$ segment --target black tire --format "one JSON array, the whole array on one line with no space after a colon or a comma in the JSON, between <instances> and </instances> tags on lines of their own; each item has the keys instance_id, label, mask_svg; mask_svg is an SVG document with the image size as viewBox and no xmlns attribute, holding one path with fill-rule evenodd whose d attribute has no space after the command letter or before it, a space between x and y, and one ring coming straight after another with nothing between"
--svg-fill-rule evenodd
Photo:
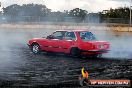
<instances>
[{"instance_id":1,"label":"black tire","mask_svg":"<svg viewBox=\"0 0 132 88\"><path fill-rule=\"evenodd\" d=\"M32 48L31 49L34 54L39 54L41 52L39 44L35 43L36 44L32 44Z\"/></svg>"},{"instance_id":2,"label":"black tire","mask_svg":"<svg viewBox=\"0 0 132 88\"><path fill-rule=\"evenodd\" d=\"M72 48L71 47L70 55L73 57L81 57L81 51L76 47Z\"/></svg>"},{"instance_id":3,"label":"black tire","mask_svg":"<svg viewBox=\"0 0 132 88\"><path fill-rule=\"evenodd\" d=\"M101 58L102 56L102 54L96 54L98 55L94 55L91 57L96 58Z\"/></svg>"},{"instance_id":4,"label":"black tire","mask_svg":"<svg viewBox=\"0 0 132 88\"><path fill-rule=\"evenodd\" d=\"M102 56L102 54L98 54L98 57L96 58L101 58Z\"/></svg>"}]
</instances>

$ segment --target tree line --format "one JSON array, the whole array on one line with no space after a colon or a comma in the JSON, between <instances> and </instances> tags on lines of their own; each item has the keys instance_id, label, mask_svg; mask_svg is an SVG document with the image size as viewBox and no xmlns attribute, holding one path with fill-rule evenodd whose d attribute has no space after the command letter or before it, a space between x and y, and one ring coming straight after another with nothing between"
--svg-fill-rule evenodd
<instances>
[{"instance_id":1,"label":"tree line","mask_svg":"<svg viewBox=\"0 0 132 88\"><path fill-rule=\"evenodd\" d=\"M81 19L85 18L86 14L87 16L87 12L88 11L77 8L74 9L69 11L59 12L61 11L53 12L52 13L51 9L48 9L45 5L39 4L24 4L21 6L16 4L12 4L14 5L11 5L7 7L3 8L3 15L10 16L42 16L40 17L48 16L53 15L51 16L56 15L62 15L63 14L65 16L69 16L80 17Z\"/></svg>"},{"instance_id":2,"label":"tree line","mask_svg":"<svg viewBox=\"0 0 132 88\"><path fill-rule=\"evenodd\" d=\"M53 12L52 10L48 8L44 5L40 4L26 4L20 5L14 4L3 8L3 13L1 13L5 16L12 16L16 17L21 16L37 16L44 17L49 16L47 17L53 16L57 16L70 17L74 17L78 18L82 20L84 20L87 16L89 14L88 11L78 8L75 8L69 11L67 10L62 11L64 12L56 11L58 12ZM130 11L129 7L118 7L120 8L116 8L114 9L110 8L109 10L104 10L101 12L96 13L101 19L108 18L119 18L128 19L130 16L129 17Z\"/></svg>"}]
</instances>

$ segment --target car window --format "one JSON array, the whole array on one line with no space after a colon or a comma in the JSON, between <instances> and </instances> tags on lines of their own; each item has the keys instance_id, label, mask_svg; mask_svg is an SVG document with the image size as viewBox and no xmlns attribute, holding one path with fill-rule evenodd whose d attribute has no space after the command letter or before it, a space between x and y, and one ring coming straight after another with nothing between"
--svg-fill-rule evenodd
<instances>
[{"instance_id":1,"label":"car window","mask_svg":"<svg viewBox=\"0 0 132 88\"><path fill-rule=\"evenodd\" d=\"M65 36L67 39L68 40L76 40L76 37L74 32L67 32L65 35Z\"/></svg>"},{"instance_id":2,"label":"car window","mask_svg":"<svg viewBox=\"0 0 132 88\"><path fill-rule=\"evenodd\" d=\"M66 32L58 31L56 33L55 31L52 35L54 39L62 39L65 33Z\"/></svg>"}]
</instances>

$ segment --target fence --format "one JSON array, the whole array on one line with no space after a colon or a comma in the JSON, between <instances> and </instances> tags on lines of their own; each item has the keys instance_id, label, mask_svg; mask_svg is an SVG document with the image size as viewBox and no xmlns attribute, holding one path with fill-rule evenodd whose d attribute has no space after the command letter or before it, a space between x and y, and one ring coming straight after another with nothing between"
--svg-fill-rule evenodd
<instances>
[{"instance_id":1,"label":"fence","mask_svg":"<svg viewBox=\"0 0 132 88\"><path fill-rule=\"evenodd\" d=\"M102 19L98 16L88 16L84 19L82 20L81 18L75 17L62 17L60 16L56 17L58 16L53 17L55 16L50 17L46 16L48 17L44 17L30 16L16 16L18 17L14 16L0 16L0 22L3 23L9 23L18 22L16 23L21 22L67 22L82 23L118 23L125 24L129 24L129 19L117 18L108 18Z\"/></svg>"},{"instance_id":2,"label":"fence","mask_svg":"<svg viewBox=\"0 0 132 88\"><path fill-rule=\"evenodd\" d=\"M103 23L118 23L125 24L129 24L130 19L118 18L104 18L106 19L101 19L100 22Z\"/></svg>"}]
</instances>

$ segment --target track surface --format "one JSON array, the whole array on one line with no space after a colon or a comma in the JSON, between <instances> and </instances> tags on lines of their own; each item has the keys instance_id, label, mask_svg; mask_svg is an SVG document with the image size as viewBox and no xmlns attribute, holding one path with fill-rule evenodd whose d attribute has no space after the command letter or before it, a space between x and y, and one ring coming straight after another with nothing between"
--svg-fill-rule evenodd
<instances>
[{"instance_id":1,"label":"track surface","mask_svg":"<svg viewBox=\"0 0 132 88\"><path fill-rule=\"evenodd\" d=\"M90 58L84 58L86 59L80 58L73 58L65 55L57 54L42 53L39 55L33 55L31 51L28 48L26 44L27 40L34 37L39 37L45 35L45 36L49 34L55 30L36 30L32 29L28 30L20 29L4 29L6 30L1 29L0 32L0 41L1 39L0 48L0 87L16 87L20 86L27 87L78 87L77 80L78 82L78 77L80 74L81 68L85 66L86 67L88 68L89 75L91 79L132 79L132 60L130 55L132 52L128 51L129 52L125 54L124 53L125 57L121 57L124 55L121 55L125 52L123 49L129 48L131 47L121 47L123 48L122 51L117 49L120 46L124 46L123 44L116 46L113 45L118 43L116 42L112 43L112 49L115 48L114 51L115 49L116 54L112 54L115 52L111 52L103 57L103 58L98 59ZM128 36L127 34L125 37L115 37L115 39L123 43L123 41L118 39L123 39ZM110 36L103 40L105 40L116 41L110 39L114 37ZM105 34L106 33L98 35L97 36L103 39ZM130 40L127 39L128 45L129 46L130 44L129 45ZM99 36L102 35L104 36Z\"/></svg>"}]
</instances>

